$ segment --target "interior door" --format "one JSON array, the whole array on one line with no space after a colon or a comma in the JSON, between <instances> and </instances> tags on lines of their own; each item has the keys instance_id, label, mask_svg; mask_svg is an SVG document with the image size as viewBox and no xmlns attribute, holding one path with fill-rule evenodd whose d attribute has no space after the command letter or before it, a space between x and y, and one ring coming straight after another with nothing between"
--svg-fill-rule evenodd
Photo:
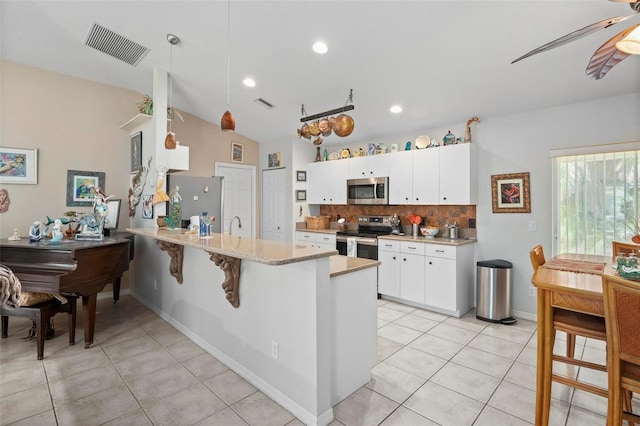
<instances>
[{"instance_id":1,"label":"interior door","mask_svg":"<svg viewBox=\"0 0 640 426\"><path fill-rule=\"evenodd\" d=\"M215 172L216 176L224 176L225 180L224 189L224 208L222 233L228 233L231 231L233 235L255 238L255 167L225 163L216 163L215 168ZM230 222L234 228L230 230ZM242 227L239 226L241 222Z\"/></svg>"},{"instance_id":2,"label":"interior door","mask_svg":"<svg viewBox=\"0 0 640 426\"><path fill-rule=\"evenodd\" d=\"M284 229L286 201L285 197L286 185L286 177L287 173L285 168L263 170L262 175L262 219L261 234L263 239L282 242L286 241Z\"/></svg>"}]
</instances>

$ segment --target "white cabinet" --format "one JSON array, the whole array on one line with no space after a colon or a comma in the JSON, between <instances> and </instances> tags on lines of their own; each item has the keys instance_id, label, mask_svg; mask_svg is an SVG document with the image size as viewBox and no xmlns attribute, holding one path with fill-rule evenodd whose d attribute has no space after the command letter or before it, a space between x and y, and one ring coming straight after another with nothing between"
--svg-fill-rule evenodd
<instances>
[{"instance_id":1,"label":"white cabinet","mask_svg":"<svg viewBox=\"0 0 640 426\"><path fill-rule=\"evenodd\" d=\"M307 202L310 204L346 204L347 196L346 182L348 173L348 162L344 160L339 160L335 161L331 161L311 163L307 165L307 181L308 187Z\"/></svg>"},{"instance_id":2,"label":"white cabinet","mask_svg":"<svg viewBox=\"0 0 640 426\"><path fill-rule=\"evenodd\" d=\"M426 303L432 306L451 311L456 311L456 285L451 285L456 282L456 260L436 257L426 257Z\"/></svg>"},{"instance_id":3,"label":"white cabinet","mask_svg":"<svg viewBox=\"0 0 640 426\"><path fill-rule=\"evenodd\" d=\"M379 245L378 259L381 263L378 267L378 293L399 298L400 296L400 255L399 251L383 251Z\"/></svg>"},{"instance_id":4,"label":"white cabinet","mask_svg":"<svg viewBox=\"0 0 640 426\"><path fill-rule=\"evenodd\" d=\"M386 177L389 173L389 155L383 154L381 155L377 155L361 157L355 157L348 160L349 167L348 176L349 179L353 179L373 177Z\"/></svg>"},{"instance_id":5,"label":"white cabinet","mask_svg":"<svg viewBox=\"0 0 640 426\"><path fill-rule=\"evenodd\" d=\"M382 262L378 268L378 293L418 304L425 304L425 271L424 244L419 242L411 242L387 240L380 240L378 247L378 259Z\"/></svg>"},{"instance_id":6,"label":"white cabinet","mask_svg":"<svg viewBox=\"0 0 640 426\"><path fill-rule=\"evenodd\" d=\"M414 204L431 205L435 205L439 204L439 188L440 174L439 149L423 149L412 151L412 196Z\"/></svg>"},{"instance_id":7,"label":"white cabinet","mask_svg":"<svg viewBox=\"0 0 640 426\"><path fill-rule=\"evenodd\" d=\"M390 156L389 165L389 204L395 205L414 204L413 197L413 168L412 163L413 155L413 151L404 151L396 153L388 154Z\"/></svg>"},{"instance_id":8,"label":"white cabinet","mask_svg":"<svg viewBox=\"0 0 640 426\"><path fill-rule=\"evenodd\" d=\"M439 204L444 205L458 205L477 204L477 150L475 144L471 143L443 146L438 148L439 154L440 175L439 182Z\"/></svg>"},{"instance_id":9,"label":"white cabinet","mask_svg":"<svg viewBox=\"0 0 640 426\"><path fill-rule=\"evenodd\" d=\"M336 235L332 234L304 231L296 231L296 243L312 247L319 248L336 249Z\"/></svg>"}]
</instances>

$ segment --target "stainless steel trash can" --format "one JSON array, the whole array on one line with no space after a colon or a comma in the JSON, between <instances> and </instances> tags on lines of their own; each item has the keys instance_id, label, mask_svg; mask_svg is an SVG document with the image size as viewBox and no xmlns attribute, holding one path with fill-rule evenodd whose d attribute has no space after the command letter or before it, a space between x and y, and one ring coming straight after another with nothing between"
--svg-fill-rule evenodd
<instances>
[{"instance_id":1,"label":"stainless steel trash can","mask_svg":"<svg viewBox=\"0 0 640 426\"><path fill-rule=\"evenodd\" d=\"M477 262L476 309L476 318L486 321L497 323L510 324L514 324L517 320L511 316L511 279L512 263L504 260L496 259L495 260L483 261Z\"/></svg>"}]
</instances>

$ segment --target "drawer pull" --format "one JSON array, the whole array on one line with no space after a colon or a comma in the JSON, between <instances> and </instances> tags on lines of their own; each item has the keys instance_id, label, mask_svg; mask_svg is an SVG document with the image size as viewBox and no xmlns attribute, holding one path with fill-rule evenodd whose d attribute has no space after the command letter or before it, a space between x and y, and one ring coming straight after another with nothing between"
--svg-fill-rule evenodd
<instances>
[{"instance_id":1,"label":"drawer pull","mask_svg":"<svg viewBox=\"0 0 640 426\"><path fill-rule=\"evenodd\" d=\"M414 247L408 246L407 248L411 250L416 250L417 248L418 247Z\"/></svg>"},{"instance_id":2,"label":"drawer pull","mask_svg":"<svg viewBox=\"0 0 640 426\"><path fill-rule=\"evenodd\" d=\"M439 253L443 253L446 251L442 250L436 250L438 249L434 250Z\"/></svg>"},{"instance_id":3,"label":"drawer pull","mask_svg":"<svg viewBox=\"0 0 640 426\"><path fill-rule=\"evenodd\" d=\"M392 247L392 244L385 244L385 247Z\"/></svg>"}]
</instances>

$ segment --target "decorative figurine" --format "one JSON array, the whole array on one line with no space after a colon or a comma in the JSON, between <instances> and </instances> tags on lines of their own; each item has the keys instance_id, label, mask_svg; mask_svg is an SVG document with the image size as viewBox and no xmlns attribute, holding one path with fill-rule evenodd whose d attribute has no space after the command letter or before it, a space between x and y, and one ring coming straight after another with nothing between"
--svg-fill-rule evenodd
<instances>
[{"instance_id":1,"label":"decorative figurine","mask_svg":"<svg viewBox=\"0 0 640 426\"><path fill-rule=\"evenodd\" d=\"M30 228L29 233L29 241L32 242L36 242L40 241L42 237L41 234L41 228L40 230L41 225L40 221L34 221Z\"/></svg>"},{"instance_id":2,"label":"decorative figurine","mask_svg":"<svg viewBox=\"0 0 640 426\"><path fill-rule=\"evenodd\" d=\"M405 145L405 151L407 151L411 150L411 142L409 141L407 141Z\"/></svg>"},{"instance_id":3,"label":"decorative figurine","mask_svg":"<svg viewBox=\"0 0 640 426\"><path fill-rule=\"evenodd\" d=\"M182 214L181 197L179 193L179 186L176 185L170 192L169 196L170 198L170 210L168 216L168 223L169 227L173 229L177 229L181 228L182 220Z\"/></svg>"},{"instance_id":4,"label":"decorative figurine","mask_svg":"<svg viewBox=\"0 0 640 426\"><path fill-rule=\"evenodd\" d=\"M61 229L62 223L63 222L59 219L55 219L52 234L51 243L58 243L62 240L63 236Z\"/></svg>"},{"instance_id":5,"label":"decorative figurine","mask_svg":"<svg viewBox=\"0 0 640 426\"><path fill-rule=\"evenodd\" d=\"M479 117L475 116L468 120L465 128L465 132L463 140L463 142L468 143L472 142L471 133L471 124L475 122L480 122Z\"/></svg>"},{"instance_id":6,"label":"decorative figurine","mask_svg":"<svg viewBox=\"0 0 640 426\"><path fill-rule=\"evenodd\" d=\"M7 190L7 189L2 188L1 190L0 188L0 213L3 213L8 211L10 204L9 194Z\"/></svg>"},{"instance_id":7,"label":"decorative figurine","mask_svg":"<svg viewBox=\"0 0 640 426\"><path fill-rule=\"evenodd\" d=\"M17 241L21 239L20 233L18 229L14 227L13 234L7 238L10 241Z\"/></svg>"}]
</instances>

